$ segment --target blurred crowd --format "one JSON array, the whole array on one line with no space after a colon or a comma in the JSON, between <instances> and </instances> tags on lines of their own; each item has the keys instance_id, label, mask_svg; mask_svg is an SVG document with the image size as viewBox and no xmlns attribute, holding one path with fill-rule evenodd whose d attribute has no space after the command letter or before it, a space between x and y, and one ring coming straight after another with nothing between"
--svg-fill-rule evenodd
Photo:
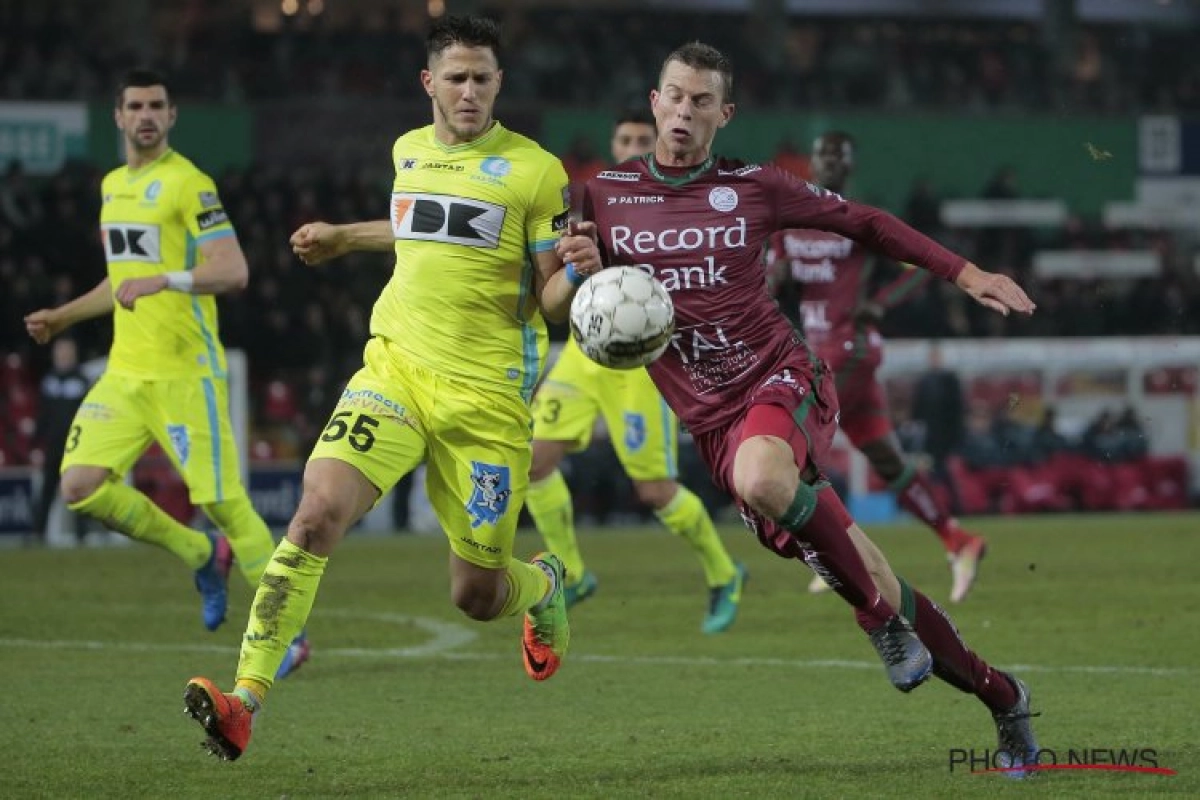
<instances>
[{"instance_id":1,"label":"blurred crowd","mask_svg":"<svg viewBox=\"0 0 1200 800\"><path fill-rule=\"evenodd\" d=\"M289 249L288 236L302 223L317 219L339 222L380 217L386 197L388 176L369 170L352 175L317 167L292 170L257 168L230 171L218 177L220 191L251 265L252 279L246 292L221 299L221 335L227 346L244 350L251 364L254 429L261 434L258 458L301 456L314 440L344 380L358 367L373 301L391 273L388 254L356 254L329 268L306 268ZM1026 230L947 230L941 226L929 187L917 186L906 213L913 223L983 264L1010 268L1040 305L1032 319L1007 318L984 312L950 287L932 281L922 295L892 311L884 321L884 334L894 337L1138 335L1200 333L1200 291L1183 271L1183 256L1167 232L1112 232L1077 224L1036 235ZM105 276L97 229L99 169L72 163L48 181L35 183L13 167L0 180L0 286L0 353L15 353L30 386L49 366L49 352L34 345L24 332L22 316L33 309L60 304L95 285ZM1028 268L1034 248L1045 247L1152 248L1162 251L1168 267L1163 277L1126 282L1036 281ZM95 320L74 331L83 359L105 355L111 338L109 323ZM19 415L0 407L0 415L11 423ZM22 453L9 442L9 460ZM560 341L566 332L559 328L551 333Z\"/></svg>"},{"instance_id":2,"label":"blurred crowd","mask_svg":"<svg viewBox=\"0 0 1200 800\"><path fill-rule=\"evenodd\" d=\"M742 14L701 14L643 8L574 10L518 8L498 3L491 13L504 22L508 44L505 98L618 107L645 97L647 75L654 75L667 52L682 42L698 38L739 55L739 100L750 105L951 109L957 112L993 109L1117 112L1200 110L1200 61L1191 56L1200 44L1200 30L1128 25L1072 25L1056 36L1028 22L981 20L876 20L786 17L784 22ZM0 96L9 99L93 99L106 97L118 74L148 60L171 68L181 96L227 101L295 96L410 97L414 76L423 64L424 3L399 4L359 14L283 17L281 26L251 24L254 16L241 4L191 3L183 13L166 5L154 13L154 37L132 35L118 13L92 20L81 4L0 2Z\"/></svg>"}]
</instances>

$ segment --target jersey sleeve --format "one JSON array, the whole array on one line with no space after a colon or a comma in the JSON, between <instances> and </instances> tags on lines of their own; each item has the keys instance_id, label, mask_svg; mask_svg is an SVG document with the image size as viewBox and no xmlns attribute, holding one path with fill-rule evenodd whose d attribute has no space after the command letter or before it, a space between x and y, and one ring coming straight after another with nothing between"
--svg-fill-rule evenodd
<instances>
[{"instance_id":1,"label":"jersey sleeve","mask_svg":"<svg viewBox=\"0 0 1200 800\"><path fill-rule=\"evenodd\" d=\"M529 251L535 253L551 249L567 227L570 207L569 182L564 168L558 158L550 157L536 190L526 220L526 239Z\"/></svg>"},{"instance_id":2,"label":"jersey sleeve","mask_svg":"<svg viewBox=\"0 0 1200 800\"><path fill-rule=\"evenodd\" d=\"M778 215L778 225L782 228L811 228L836 233L855 240L872 250L898 261L917 265L949 281L955 280L966 264L966 260L881 209L847 200L835 193L799 179L774 167L767 167L762 172L764 180L770 183Z\"/></svg>"},{"instance_id":3,"label":"jersey sleeve","mask_svg":"<svg viewBox=\"0 0 1200 800\"><path fill-rule=\"evenodd\" d=\"M899 274L879 288L872 296L872 301L885 310L890 309L912 298L928 281L933 276L930 272L916 268L909 264L901 264Z\"/></svg>"},{"instance_id":4,"label":"jersey sleeve","mask_svg":"<svg viewBox=\"0 0 1200 800\"><path fill-rule=\"evenodd\" d=\"M228 236L234 235L235 231L221 202L215 184L211 178L202 172L195 171L185 179L180 200L180 208L183 220L190 235L197 244Z\"/></svg>"}]
</instances>

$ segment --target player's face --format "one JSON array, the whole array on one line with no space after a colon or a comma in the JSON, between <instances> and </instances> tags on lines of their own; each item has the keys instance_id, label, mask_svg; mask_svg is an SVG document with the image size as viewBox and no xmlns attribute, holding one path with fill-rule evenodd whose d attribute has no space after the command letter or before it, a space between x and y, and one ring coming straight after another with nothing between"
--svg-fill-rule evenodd
<instances>
[{"instance_id":1,"label":"player's face","mask_svg":"<svg viewBox=\"0 0 1200 800\"><path fill-rule=\"evenodd\" d=\"M650 97L658 131L656 153L662 162L669 165L689 166L701 163L709 155L717 130L727 124L734 112L733 104L724 102L724 87L721 73L711 70L698 70L676 61L669 62L661 75L660 88L652 91Z\"/></svg>"},{"instance_id":2,"label":"player's face","mask_svg":"<svg viewBox=\"0 0 1200 800\"><path fill-rule=\"evenodd\" d=\"M654 149L655 139L655 128L648 123L630 122L623 122L617 126L612 137L611 150L614 163L620 163L643 155Z\"/></svg>"},{"instance_id":3,"label":"player's face","mask_svg":"<svg viewBox=\"0 0 1200 800\"><path fill-rule=\"evenodd\" d=\"M124 90L121 105L116 111L115 117L117 126L124 134L127 141L133 148L143 151L154 150L162 144L175 121L177 111L169 102L166 88L162 86L129 87Z\"/></svg>"},{"instance_id":4,"label":"player's face","mask_svg":"<svg viewBox=\"0 0 1200 800\"><path fill-rule=\"evenodd\" d=\"M444 50L432 60L430 68L421 72L422 84L433 101L435 127L443 144L459 144L475 140L491 126L493 106L502 81L502 72L491 49L483 47L470 47L456 44Z\"/></svg>"},{"instance_id":5,"label":"player's face","mask_svg":"<svg viewBox=\"0 0 1200 800\"><path fill-rule=\"evenodd\" d=\"M835 192L841 192L853 168L853 145L848 141L839 137L826 136L817 138L814 143L811 158L811 165L814 178L819 185Z\"/></svg>"}]
</instances>

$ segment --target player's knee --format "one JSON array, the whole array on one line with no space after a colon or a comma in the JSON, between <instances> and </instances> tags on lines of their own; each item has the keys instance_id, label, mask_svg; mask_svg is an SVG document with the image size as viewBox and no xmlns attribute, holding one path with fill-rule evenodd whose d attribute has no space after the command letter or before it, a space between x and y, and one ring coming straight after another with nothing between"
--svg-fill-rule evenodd
<instances>
[{"instance_id":1,"label":"player's knee","mask_svg":"<svg viewBox=\"0 0 1200 800\"><path fill-rule=\"evenodd\" d=\"M733 481L736 494L759 514L775 520L786 512L793 500L799 481L799 472L787 451L788 458L783 458L776 444L764 437L756 437L744 441L735 458Z\"/></svg>"},{"instance_id":2,"label":"player's knee","mask_svg":"<svg viewBox=\"0 0 1200 800\"><path fill-rule=\"evenodd\" d=\"M453 604L469 618L478 621L487 621L494 618L498 611L498 602L497 589L496 585L475 581L469 582L457 582L451 586L451 597Z\"/></svg>"},{"instance_id":3,"label":"player's knee","mask_svg":"<svg viewBox=\"0 0 1200 800\"><path fill-rule=\"evenodd\" d=\"M104 470L70 467L62 475L60 491L63 499L67 505L72 506L83 502L93 495L104 483L108 477L108 472Z\"/></svg>"},{"instance_id":4,"label":"player's knee","mask_svg":"<svg viewBox=\"0 0 1200 800\"><path fill-rule=\"evenodd\" d=\"M560 442L541 440L534 439L532 447L532 460L530 472L530 479L535 482L543 480L550 476L558 467L565 454L565 446Z\"/></svg>"},{"instance_id":5,"label":"player's knee","mask_svg":"<svg viewBox=\"0 0 1200 800\"><path fill-rule=\"evenodd\" d=\"M340 539L345 529L344 511L335 500L320 492L306 492L288 528L287 537L290 542L300 548L315 555L328 555Z\"/></svg>"},{"instance_id":6,"label":"player's knee","mask_svg":"<svg viewBox=\"0 0 1200 800\"><path fill-rule=\"evenodd\" d=\"M678 484L673 480L635 480L633 483L636 494L640 502L655 510L665 508L674 498L679 488Z\"/></svg>"}]
</instances>

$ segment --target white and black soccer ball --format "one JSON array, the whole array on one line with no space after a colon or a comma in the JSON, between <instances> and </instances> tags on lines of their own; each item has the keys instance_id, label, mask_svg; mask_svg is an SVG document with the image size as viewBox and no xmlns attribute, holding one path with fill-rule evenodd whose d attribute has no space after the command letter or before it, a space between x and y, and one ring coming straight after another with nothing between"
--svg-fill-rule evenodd
<instances>
[{"instance_id":1,"label":"white and black soccer ball","mask_svg":"<svg viewBox=\"0 0 1200 800\"><path fill-rule=\"evenodd\" d=\"M661 283L645 270L630 265L604 269L591 276L579 289L571 305L570 324L572 335L582 351L594 362L613 369L632 369L648 365L662 355L668 346L674 331L674 309L670 296Z\"/></svg>"}]
</instances>

